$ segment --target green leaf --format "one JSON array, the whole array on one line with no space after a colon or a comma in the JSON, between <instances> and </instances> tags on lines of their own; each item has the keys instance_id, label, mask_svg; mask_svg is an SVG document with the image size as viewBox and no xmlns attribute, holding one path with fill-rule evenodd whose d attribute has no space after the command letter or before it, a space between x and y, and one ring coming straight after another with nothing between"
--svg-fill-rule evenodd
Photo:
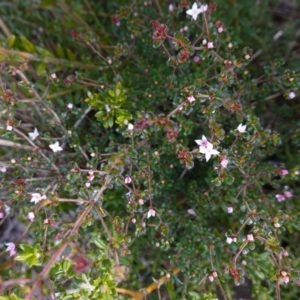
<instances>
[{"instance_id":1,"label":"green leaf","mask_svg":"<svg viewBox=\"0 0 300 300\"><path fill-rule=\"evenodd\" d=\"M37 67L37 70L36 71L38 76L39 76L46 70L47 66L47 64L42 62L43 63L39 63Z\"/></svg>"},{"instance_id":2,"label":"green leaf","mask_svg":"<svg viewBox=\"0 0 300 300\"><path fill-rule=\"evenodd\" d=\"M92 241L99 249L104 250L107 248L107 244L102 240L97 238L94 238Z\"/></svg>"},{"instance_id":3,"label":"green leaf","mask_svg":"<svg viewBox=\"0 0 300 300\"><path fill-rule=\"evenodd\" d=\"M36 50L34 46L26 37L22 36L20 38L23 46L26 51L30 53L35 53L36 51Z\"/></svg>"},{"instance_id":4,"label":"green leaf","mask_svg":"<svg viewBox=\"0 0 300 300\"><path fill-rule=\"evenodd\" d=\"M56 53L59 58L65 58L64 50L63 49L61 45L59 43L56 48Z\"/></svg>"},{"instance_id":5,"label":"green leaf","mask_svg":"<svg viewBox=\"0 0 300 300\"><path fill-rule=\"evenodd\" d=\"M6 44L8 49L12 49L15 41L16 39L15 35L10 35L6 40Z\"/></svg>"},{"instance_id":6,"label":"green leaf","mask_svg":"<svg viewBox=\"0 0 300 300\"><path fill-rule=\"evenodd\" d=\"M67 56L70 61L75 61L76 59L75 55L69 48L65 51L67 51Z\"/></svg>"}]
</instances>

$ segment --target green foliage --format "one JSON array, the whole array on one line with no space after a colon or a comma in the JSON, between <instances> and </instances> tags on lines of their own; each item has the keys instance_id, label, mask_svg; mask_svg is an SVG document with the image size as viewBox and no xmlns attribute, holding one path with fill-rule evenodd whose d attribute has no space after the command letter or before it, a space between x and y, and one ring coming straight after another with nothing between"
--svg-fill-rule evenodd
<instances>
[{"instance_id":1,"label":"green foliage","mask_svg":"<svg viewBox=\"0 0 300 300\"><path fill-rule=\"evenodd\" d=\"M207 10L203 8L196 21L187 16L186 11L192 4L162 1L33 1L30 6L21 1L13 0L11 5L1 6L2 47L0 51L1 66L1 150L0 175L2 190L0 205L1 220L13 219L26 225L20 241L11 236L1 240L2 258L0 265L2 299L31 299L51 296L55 293L57 299L193 299L215 299L220 292L225 299L234 299L234 285L242 285L246 277L252 281L252 297L259 299L296 299L300 280L300 260L297 255L299 235L299 188L300 156L299 105L300 69L296 36L299 20L291 14L288 20L277 21L279 6L273 1L247 1L219 0L216 7L210 0ZM9 241L15 243L15 249L6 248ZM35 127L39 134L33 138ZM62 148L53 151L55 144Z\"/></svg>"}]
</instances>

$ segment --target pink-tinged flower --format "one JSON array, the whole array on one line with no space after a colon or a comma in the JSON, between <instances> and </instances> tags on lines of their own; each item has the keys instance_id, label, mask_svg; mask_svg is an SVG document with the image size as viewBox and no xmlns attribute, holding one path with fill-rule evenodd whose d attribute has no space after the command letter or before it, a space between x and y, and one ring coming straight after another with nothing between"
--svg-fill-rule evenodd
<instances>
[{"instance_id":1,"label":"pink-tinged flower","mask_svg":"<svg viewBox=\"0 0 300 300\"><path fill-rule=\"evenodd\" d=\"M214 277L211 275L209 275L208 278L210 282L213 282L214 281Z\"/></svg>"},{"instance_id":2,"label":"pink-tinged flower","mask_svg":"<svg viewBox=\"0 0 300 300\"><path fill-rule=\"evenodd\" d=\"M221 161L221 164L223 168L226 168L229 161L230 160L228 160L225 158L224 157Z\"/></svg>"},{"instance_id":3,"label":"pink-tinged flower","mask_svg":"<svg viewBox=\"0 0 300 300\"><path fill-rule=\"evenodd\" d=\"M6 125L6 130L8 131L12 131L13 127L10 125Z\"/></svg>"},{"instance_id":4,"label":"pink-tinged flower","mask_svg":"<svg viewBox=\"0 0 300 300\"><path fill-rule=\"evenodd\" d=\"M252 242L254 242L254 238L253 234L249 234L248 236L247 234L247 241Z\"/></svg>"},{"instance_id":5,"label":"pink-tinged flower","mask_svg":"<svg viewBox=\"0 0 300 300\"><path fill-rule=\"evenodd\" d=\"M59 146L59 142L58 141L53 144L50 144L49 146L52 150L54 153L60 151L64 150L63 149L63 148Z\"/></svg>"},{"instance_id":6,"label":"pink-tinged flower","mask_svg":"<svg viewBox=\"0 0 300 300\"><path fill-rule=\"evenodd\" d=\"M210 49L214 48L214 46L213 42L208 42L207 44L207 48Z\"/></svg>"},{"instance_id":7,"label":"pink-tinged flower","mask_svg":"<svg viewBox=\"0 0 300 300\"><path fill-rule=\"evenodd\" d=\"M39 194L41 193L33 193L32 194L31 193L32 197L30 202L34 202L36 204L40 201L47 198L45 197L47 196L43 195Z\"/></svg>"},{"instance_id":8,"label":"pink-tinged flower","mask_svg":"<svg viewBox=\"0 0 300 300\"><path fill-rule=\"evenodd\" d=\"M197 56L196 55L193 59L195 63L198 63L200 60L201 59Z\"/></svg>"},{"instance_id":9,"label":"pink-tinged flower","mask_svg":"<svg viewBox=\"0 0 300 300\"><path fill-rule=\"evenodd\" d=\"M206 148L209 142L208 142L207 138L203 135L201 140L195 140L196 143L201 147L201 146Z\"/></svg>"},{"instance_id":10,"label":"pink-tinged flower","mask_svg":"<svg viewBox=\"0 0 300 300\"><path fill-rule=\"evenodd\" d=\"M238 125L240 126L237 127L237 129L239 133L243 133L246 132L246 125L242 125L242 123Z\"/></svg>"},{"instance_id":11,"label":"pink-tinged flower","mask_svg":"<svg viewBox=\"0 0 300 300\"><path fill-rule=\"evenodd\" d=\"M188 95L187 100L191 103L192 103L196 100L195 99L193 95L189 96Z\"/></svg>"},{"instance_id":12,"label":"pink-tinged flower","mask_svg":"<svg viewBox=\"0 0 300 300\"><path fill-rule=\"evenodd\" d=\"M203 13L203 12L207 11L208 6L206 5L202 5L198 8L197 4L195 1L191 9L187 10L186 12L187 14L192 16L192 18L196 21L199 14Z\"/></svg>"},{"instance_id":13,"label":"pink-tinged flower","mask_svg":"<svg viewBox=\"0 0 300 300\"><path fill-rule=\"evenodd\" d=\"M35 215L33 212L29 212L28 214L28 218L32 223L33 219L34 221Z\"/></svg>"},{"instance_id":14,"label":"pink-tinged flower","mask_svg":"<svg viewBox=\"0 0 300 300\"><path fill-rule=\"evenodd\" d=\"M134 225L136 223L136 219L134 218L132 218L131 221Z\"/></svg>"},{"instance_id":15,"label":"pink-tinged flower","mask_svg":"<svg viewBox=\"0 0 300 300\"><path fill-rule=\"evenodd\" d=\"M73 104L72 103L68 103L67 107L68 109L72 109L73 108Z\"/></svg>"},{"instance_id":16,"label":"pink-tinged flower","mask_svg":"<svg viewBox=\"0 0 300 300\"><path fill-rule=\"evenodd\" d=\"M288 96L289 99L292 99L296 97L296 94L294 92L290 92Z\"/></svg>"},{"instance_id":17,"label":"pink-tinged flower","mask_svg":"<svg viewBox=\"0 0 300 300\"><path fill-rule=\"evenodd\" d=\"M29 132L28 134L30 139L33 141L34 140L39 136L39 131L38 133L37 127L36 129L35 127L33 132Z\"/></svg>"},{"instance_id":18,"label":"pink-tinged flower","mask_svg":"<svg viewBox=\"0 0 300 300\"><path fill-rule=\"evenodd\" d=\"M125 179L125 184L129 184L133 181L132 180L130 176L126 176Z\"/></svg>"},{"instance_id":19,"label":"pink-tinged flower","mask_svg":"<svg viewBox=\"0 0 300 300\"><path fill-rule=\"evenodd\" d=\"M227 206L227 211L230 215L233 211L233 207L231 206L230 206L228 208Z\"/></svg>"},{"instance_id":20,"label":"pink-tinged flower","mask_svg":"<svg viewBox=\"0 0 300 300\"><path fill-rule=\"evenodd\" d=\"M93 175L95 173L93 171L89 171L89 175L87 177L88 180L91 181L96 177Z\"/></svg>"},{"instance_id":21,"label":"pink-tinged flower","mask_svg":"<svg viewBox=\"0 0 300 300\"><path fill-rule=\"evenodd\" d=\"M218 155L219 153L219 151L218 151L214 149L213 150L213 145L209 142L207 142L207 146L206 147L200 146L200 153L205 154L206 160L208 162L212 155Z\"/></svg>"},{"instance_id":22,"label":"pink-tinged flower","mask_svg":"<svg viewBox=\"0 0 300 300\"><path fill-rule=\"evenodd\" d=\"M138 201L139 205L143 205L144 204L144 200L143 199L139 199Z\"/></svg>"},{"instance_id":23,"label":"pink-tinged flower","mask_svg":"<svg viewBox=\"0 0 300 300\"><path fill-rule=\"evenodd\" d=\"M4 212L1 211L0 214L0 219L4 218Z\"/></svg>"},{"instance_id":24,"label":"pink-tinged flower","mask_svg":"<svg viewBox=\"0 0 300 300\"><path fill-rule=\"evenodd\" d=\"M6 249L7 252L11 252L9 254L10 256L14 256L16 253L16 247L14 243L10 242L8 243L6 243L7 248Z\"/></svg>"},{"instance_id":25,"label":"pink-tinged flower","mask_svg":"<svg viewBox=\"0 0 300 300\"><path fill-rule=\"evenodd\" d=\"M285 198L289 198L293 197L293 194L292 193L288 191L284 191L284 193L283 193Z\"/></svg>"},{"instance_id":26,"label":"pink-tinged flower","mask_svg":"<svg viewBox=\"0 0 300 300\"><path fill-rule=\"evenodd\" d=\"M281 168L280 173L282 176L287 176L285 175L289 174L288 170L286 169L282 169Z\"/></svg>"},{"instance_id":27,"label":"pink-tinged flower","mask_svg":"<svg viewBox=\"0 0 300 300\"><path fill-rule=\"evenodd\" d=\"M90 182L86 182L85 185L86 188L88 188L92 185L91 184Z\"/></svg>"},{"instance_id":28,"label":"pink-tinged flower","mask_svg":"<svg viewBox=\"0 0 300 300\"><path fill-rule=\"evenodd\" d=\"M169 4L168 9L171 13L174 9L174 8L173 4Z\"/></svg>"},{"instance_id":29,"label":"pink-tinged flower","mask_svg":"<svg viewBox=\"0 0 300 300\"><path fill-rule=\"evenodd\" d=\"M150 208L147 214L147 218L154 217L155 217L156 212L155 211L155 210L151 208L151 210Z\"/></svg>"},{"instance_id":30,"label":"pink-tinged flower","mask_svg":"<svg viewBox=\"0 0 300 300\"><path fill-rule=\"evenodd\" d=\"M279 194L275 195L275 196L279 203L280 202L285 201L286 200L285 196L281 194Z\"/></svg>"},{"instance_id":31,"label":"pink-tinged flower","mask_svg":"<svg viewBox=\"0 0 300 300\"><path fill-rule=\"evenodd\" d=\"M219 33L222 33L224 30L224 28L222 27L220 27L217 29Z\"/></svg>"},{"instance_id":32,"label":"pink-tinged flower","mask_svg":"<svg viewBox=\"0 0 300 300\"><path fill-rule=\"evenodd\" d=\"M279 280L280 278L280 283L285 283L286 285L289 281L289 276L287 272L282 270L280 273L280 277Z\"/></svg>"},{"instance_id":33,"label":"pink-tinged flower","mask_svg":"<svg viewBox=\"0 0 300 300\"><path fill-rule=\"evenodd\" d=\"M196 216L196 214L194 210L195 209L190 208L192 209L188 209L187 211L189 215L192 215Z\"/></svg>"},{"instance_id":34,"label":"pink-tinged flower","mask_svg":"<svg viewBox=\"0 0 300 300\"><path fill-rule=\"evenodd\" d=\"M4 166L0 168L0 172L5 173L7 170L8 169Z\"/></svg>"}]
</instances>

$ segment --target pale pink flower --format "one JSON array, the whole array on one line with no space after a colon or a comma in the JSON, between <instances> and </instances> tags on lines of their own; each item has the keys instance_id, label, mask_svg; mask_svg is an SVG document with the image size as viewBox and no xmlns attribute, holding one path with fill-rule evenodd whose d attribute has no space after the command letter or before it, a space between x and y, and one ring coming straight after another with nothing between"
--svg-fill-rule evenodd
<instances>
[{"instance_id":1,"label":"pale pink flower","mask_svg":"<svg viewBox=\"0 0 300 300\"><path fill-rule=\"evenodd\" d=\"M28 218L32 223L33 219L34 221L35 215L33 212L29 212L28 214Z\"/></svg>"},{"instance_id":2,"label":"pale pink flower","mask_svg":"<svg viewBox=\"0 0 300 300\"><path fill-rule=\"evenodd\" d=\"M292 193L288 191L284 191L283 193L285 198L289 198L293 197L293 194Z\"/></svg>"},{"instance_id":3,"label":"pale pink flower","mask_svg":"<svg viewBox=\"0 0 300 300\"><path fill-rule=\"evenodd\" d=\"M249 234L248 236L247 234L247 240L250 242L254 242L254 238L253 234Z\"/></svg>"},{"instance_id":4,"label":"pale pink flower","mask_svg":"<svg viewBox=\"0 0 300 300\"><path fill-rule=\"evenodd\" d=\"M194 102L195 100L194 96L192 95L190 96L188 96L187 99L190 103Z\"/></svg>"},{"instance_id":5,"label":"pale pink flower","mask_svg":"<svg viewBox=\"0 0 300 300\"><path fill-rule=\"evenodd\" d=\"M95 173L93 171L89 171L89 175L87 177L88 180L91 181L96 177L93 175Z\"/></svg>"},{"instance_id":6,"label":"pale pink flower","mask_svg":"<svg viewBox=\"0 0 300 300\"><path fill-rule=\"evenodd\" d=\"M296 97L296 94L294 92L290 92L288 96L289 99L292 99Z\"/></svg>"},{"instance_id":7,"label":"pale pink flower","mask_svg":"<svg viewBox=\"0 0 300 300\"><path fill-rule=\"evenodd\" d=\"M4 166L0 168L0 172L5 173L7 170L8 169Z\"/></svg>"},{"instance_id":8,"label":"pale pink flower","mask_svg":"<svg viewBox=\"0 0 300 300\"><path fill-rule=\"evenodd\" d=\"M4 214L1 210L0 215L0 219L4 218Z\"/></svg>"},{"instance_id":9,"label":"pale pink flower","mask_svg":"<svg viewBox=\"0 0 300 300\"><path fill-rule=\"evenodd\" d=\"M72 109L73 108L73 104L72 103L68 103L67 107L68 109Z\"/></svg>"},{"instance_id":10,"label":"pale pink flower","mask_svg":"<svg viewBox=\"0 0 300 300\"><path fill-rule=\"evenodd\" d=\"M13 127L10 125L6 125L6 130L8 131L12 131Z\"/></svg>"},{"instance_id":11,"label":"pale pink flower","mask_svg":"<svg viewBox=\"0 0 300 300\"><path fill-rule=\"evenodd\" d=\"M275 195L275 196L279 203L280 202L285 201L286 200L285 196L281 194L279 194Z\"/></svg>"},{"instance_id":12,"label":"pale pink flower","mask_svg":"<svg viewBox=\"0 0 300 300\"><path fill-rule=\"evenodd\" d=\"M47 198L45 197L47 196L43 195L39 194L41 193L33 193L32 194L31 193L32 197L30 202L34 202L36 204L40 201Z\"/></svg>"},{"instance_id":13,"label":"pale pink flower","mask_svg":"<svg viewBox=\"0 0 300 300\"><path fill-rule=\"evenodd\" d=\"M189 215L192 215L196 216L196 214L194 210L195 209L190 208L192 209L188 209L187 211Z\"/></svg>"},{"instance_id":14,"label":"pale pink flower","mask_svg":"<svg viewBox=\"0 0 300 300\"><path fill-rule=\"evenodd\" d=\"M7 252L10 252L10 254L8 255L13 256L16 254L16 247L14 243L10 242L8 243L6 243L7 248L6 249Z\"/></svg>"},{"instance_id":15,"label":"pale pink flower","mask_svg":"<svg viewBox=\"0 0 300 300\"><path fill-rule=\"evenodd\" d=\"M207 44L207 48L210 49L214 48L214 46L213 42L208 42Z\"/></svg>"},{"instance_id":16,"label":"pale pink flower","mask_svg":"<svg viewBox=\"0 0 300 300\"><path fill-rule=\"evenodd\" d=\"M125 184L129 184L133 181L132 180L130 176L126 176L125 179Z\"/></svg>"},{"instance_id":17,"label":"pale pink flower","mask_svg":"<svg viewBox=\"0 0 300 300\"><path fill-rule=\"evenodd\" d=\"M90 182L86 182L85 185L86 188L88 188L92 185L91 184Z\"/></svg>"},{"instance_id":18,"label":"pale pink flower","mask_svg":"<svg viewBox=\"0 0 300 300\"><path fill-rule=\"evenodd\" d=\"M139 205L143 205L144 204L144 200L143 199L139 199L138 201Z\"/></svg>"},{"instance_id":19,"label":"pale pink flower","mask_svg":"<svg viewBox=\"0 0 300 300\"><path fill-rule=\"evenodd\" d=\"M225 158L224 157L221 161L221 164L223 168L226 168L229 161L230 160L228 160Z\"/></svg>"},{"instance_id":20,"label":"pale pink flower","mask_svg":"<svg viewBox=\"0 0 300 300\"><path fill-rule=\"evenodd\" d=\"M227 206L227 211L230 215L233 211L233 207L231 206L230 206L228 208Z\"/></svg>"},{"instance_id":21,"label":"pale pink flower","mask_svg":"<svg viewBox=\"0 0 300 300\"><path fill-rule=\"evenodd\" d=\"M196 143L201 147L201 146L206 148L209 142L208 142L207 138L203 135L201 140L195 140Z\"/></svg>"},{"instance_id":22,"label":"pale pink flower","mask_svg":"<svg viewBox=\"0 0 300 300\"><path fill-rule=\"evenodd\" d=\"M285 175L289 174L288 170L286 169L282 169L281 168L280 173L282 176L287 176Z\"/></svg>"},{"instance_id":23,"label":"pale pink flower","mask_svg":"<svg viewBox=\"0 0 300 300\"><path fill-rule=\"evenodd\" d=\"M155 211L154 209L150 208L147 214L147 218L154 217L155 217L156 212Z\"/></svg>"},{"instance_id":24,"label":"pale pink flower","mask_svg":"<svg viewBox=\"0 0 300 300\"><path fill-rule=\"evenodd\" d=\"M213 155L218 155L219 153L219 151L218 151L214 149L213 150L213 145L209 142L207 142L207 146L205 148L204 146L200 146L200 153L205 154L206 159L207 163L208 161L211 157Z\"/></svg>"},{"instance_id":25,"label":"pale pink flower","mask_svg":"<svg viewBox=\"0 0 300 300\"><path fill-rule=\"evenodd\" d=\"M214 277L211 275L209 275L208 278L210 282L213 282L214 281Z\"/></svg>"},{"instance_id":26,"label":"pale pink flower","mask_svg":"<svg viewBox=\"0 0 300 300\"><path fill-rule=\"evenodd\" d=\"M195 63L198 63L200 60L201 59L197 56L196 55L193 59Z\"/></svg>"}]
</instances>

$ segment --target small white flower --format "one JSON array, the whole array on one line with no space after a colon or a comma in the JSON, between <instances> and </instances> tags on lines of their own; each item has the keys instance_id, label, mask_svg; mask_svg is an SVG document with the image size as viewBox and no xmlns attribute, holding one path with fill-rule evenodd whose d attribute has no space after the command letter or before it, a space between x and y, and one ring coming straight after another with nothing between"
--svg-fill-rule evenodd
<instances>
[{"instance_id":1,"label":"small white flower","mask_svg":"<svg viewBox=\"0 0 300 300\"><path fill-rule=\"evenodd\" d=\"M8 131L12 131L13 127L10 125L6 125L6 130Z\"/></svg>"},{"instance_id":2,"label":"small white flower","mask_svg":"<svg viewBox=\"0 0 300 300\"><path fill-rule=\"evenodd\" d=\"M294 92L290 92L288 96L289 99L292 99L296 97L296 94Z\"/></svg>"},{"instance_id":3,"label":"small white flower","mask_svg":"<svg viewBox=\"0 0 300 300\"><path fill-rule=\"evenodd\" d=\"M46 196L44 195L39 194L41 193L33 193L32 194L31 193L32 197L30 202L35 202L35 204L36 204L43 199L46 199Z\"/></svg>"},{"instance_id":4,"label":"small white flower","mask_svg":"<svg viewBox=\"0 0 300 300\"><path fill-rule=\"evenodd\" d=\"M128 125L128 130L131 131L134 129L134 125L130 123Z\"/></svg>"},{"instance_id":5,"label":"small white flower","mask_svg":"<svg viewBox=\"0 0 300 300\"><path fill-rule=\"evenodd\" d=\"M149 218L153 216L154 217L155 217L155 213L156 214L154 209L151 208L151 210L150 208L147 214L147 218Z\"/></svg>"},{"instance_id":6,"label":"small white flower","mask_svg":"<svg viewBox=\"0 0 300 300\"><path fill-rule=\"evenodd\" d=\"M213 145L209 142L207 142L207 146L206 147L202 146L200 146L200 153L205 154L206 160L208 162L212 155L218 155L219 153L219 151L218 151L214 149L213 150Z\"/></svg>"},{"instance_id":7,"label":"small white flower","mask_svg":"<svg viewBox=\"0 0 300 300\"><path fill-rule=\"evenodd\" d=\"M52 75L51 73L51 78L54 79L58 78L57 77L55 73L53 73Z\"/></svg>"},{"instance_id":8,"label":"small white flower","mask_svg":"<svg viewBox=\"0 0 300 300\"><path fill-rule=\"evenodd\" d=\"M237 130L240 132L238 133L242 133L246 132L246 125L243 125L242 123L238 125L240 126L237 127Z\"/></svg>"},{"instance_id":9,"label":"small white flower","mask_svg":"<svg viewBox=\"0 0 300 300\"><path fill-rule=\"evenodd\" d=\"M196 143L201 147L201 146L206 148L209 142L208 142L207 138L203 135L201 140L195 140Z\"/></svg>"},{"instance_id":10,"label":"small white flower","mask_svg":"<svg viewBox=\"0 0 300 300\"><path fill-rule=\"evenodd\" d=\"M197 4L195 1L191 9L187 10L186 12L187 14L192 16L192 18L196 21L199 14L204 12L207 11L208 6L206 5L202 5L198 8Z\"/></svg>"},{"instance_id":11,"label":"small white flower","mask_svg":"<svg viewBox=\"0 0 300 300\"><path fill-rule=\"evenodd\" d=\"M214 48L214 46L213 42L208 42L207 44L207 48L210 49Z\"/></svg>"},{"instance_id":12,"label":"small white flower","mask_svg":"<svg viewBox=\"0 0 300 300\"><path fill-rule=\"evenodd\" d=\"M59 142L58 141L53 144L49 145L49 146L52 150L54 153L60 151L64 150L63 149L63 148L59 146Z\"/></svg>"},{"instance_id":13,"label":"small white flower","mask_svg":"<svg viewBox=\"0 0 300 300\"><path fill-rule=\"evenodd\" d=\"M214 277L211 275L209 275L208 278L210 282L213 282L214 281Z\"/></svg>"},{"instance_id":14,"label":"small white flower","mask_svg":"<svg viewBox=\"0 0 300 300\"><path fill-rule=\"evenodd\" d=\"M68 109L72 109L73 108L73 104L72 103L68 103L67 107Z\"/></svg>"},{"instance_id":15,"label":"small white flower","mask_svg":"<svg viewBox=\"0 0 300 300\"><path fill-rule=\"evenodd\" d=\"M32 222L34 220L35 216L33 212L29 212L28 215L28 219Z\"/></svg>"},{"instance_id":16,"label":"small white flower","mask_svg":"<svg viewBox=\"0 0 300 300\"><path fill-rule=\"evenodd\" d=\"M131 221L134 225L136 223L136 219L134 218L132 218Z\"/></svg>"},{"instance_id":17,"label":"small white flower","mask_svg":"<svg viewBox=\"0 0 300 300\"><path fill-rule=\"evenodd\" d=\"M168 9L171 13L174 9L174 8L173 4L169 4Z\"/></svg>"},{"instance_id":18,"label":"small white flower","mask_svg":"<svg viewBox=\"0 0 300 300\"><path fill-rule=\"evenodd\" d=\"M138 201L139 205L143 205L144 204L144 200L143 199L139 199Z\"/></svg>"},{"instance_id":19,"label":"small white flower","mask_svg":"<svg viewBox=\"0 0 300 300\"><path fill-rule=\"evenodd\" d=\"M233 242L233 239L230 237L227 237L226 241L229 245L230 244Z\"/></svg>"},{"instance_id":20,"label":"small white flower","mask_svg":"<svg viewBox=\"0 0 300 300\"><path fill-rule=\"evenodd\" d=\"M39 135L39 133L37 129L37 127L36 129L35 127L33 132L29 132L28 134L29 136L32 141L36 139Z\"/></svg>"}]
</instances>

